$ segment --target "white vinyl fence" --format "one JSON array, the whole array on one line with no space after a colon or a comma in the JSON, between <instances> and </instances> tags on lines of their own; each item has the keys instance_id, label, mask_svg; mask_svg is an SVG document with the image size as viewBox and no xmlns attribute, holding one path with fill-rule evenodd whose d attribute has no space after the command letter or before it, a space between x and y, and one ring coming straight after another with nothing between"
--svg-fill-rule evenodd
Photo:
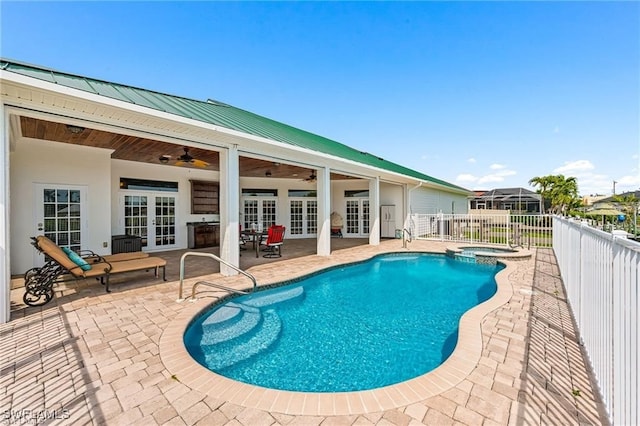
<instances>
[{"instance_id":1,"label":"white vinyl fence","mask_svg":"<svg viewBox=\"0 0 640 426\"><path fill-rule=\"evenodd\" d=\"M638 326L640 257L640 244L590 227L569 219L553 217L553 247L582 342L592 365L608 416L612 424L640 425L639 404L639 330Z\"/></svg>"},{"instance_id":2,"label":"white vinyl fence","mask_svg":"<svg viewBox=\"0 0 640 426\"><path fill-rule=\"evenodd\" d=\"M496 244L529 247L552 247L552 217L548 215L511 215L508 210L501 214L411 214L408 227L414 239L427 239L468 243L472 244L477 243Z\"/></svg>"}]
</instances>

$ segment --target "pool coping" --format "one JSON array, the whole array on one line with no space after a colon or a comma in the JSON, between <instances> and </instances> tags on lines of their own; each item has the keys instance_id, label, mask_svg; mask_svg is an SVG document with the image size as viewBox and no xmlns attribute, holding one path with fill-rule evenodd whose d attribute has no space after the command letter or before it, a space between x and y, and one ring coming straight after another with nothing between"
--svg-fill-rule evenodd
<instances>
[{"instance_id":1,"label":"pool coping","mask_svg":"<svg viewBox=\"0 0 640 426\"><path fill-rule=\"evenodd\" d=\"M458 342L452 354L443 364L426 374L400 383L366 391L327 393L317 393L275 390L239 382L219 375L202 366L190 356L183 342L184 332L193 319L209 306L216 302L209 299L198 299L186 308L167 327L161 336L159 346L161 360L174 379L191 388L207 395L245 407L291 415L327 416L332 415L352 415L378 412L409 405L429 398L453 388L473 372L481 357L483 346L481 322L486 315L509 301L514 293L508 276L515 268L508 260L500 259L506 267L496 274L497 291L493 297L463 314L460 321ZM445 254L441 252L415 251L421 253ZM393 250L387 253L408 253ZM300 276L305 276L318 271L311 271ZM363 260L376 257L372 255Z\"/></svg>"}]
</instances>

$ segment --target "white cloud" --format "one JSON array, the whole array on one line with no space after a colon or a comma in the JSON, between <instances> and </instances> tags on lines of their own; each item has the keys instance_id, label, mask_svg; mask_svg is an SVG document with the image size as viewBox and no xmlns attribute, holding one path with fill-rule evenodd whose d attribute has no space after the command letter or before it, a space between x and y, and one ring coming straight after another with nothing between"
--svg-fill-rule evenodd
<instances>
[{"instance_id":1,"label":"white cloud","mask_svg":"<svg viewBox=\"0 0 640 426\"><path fill-rule=\"evenodd\" d=\"M473 163L471 164L476 163L476 159L472 157L468 159L467 162L471 163Z\"/></svg>"},{"instance_id":2,"label":"white cloud","mask_svg":"<svg viewBox=\"0 0 640 426\"><path fill-rule=\"evenodd\" d=\"M634 159L638 159L639 157L639 155L637 154L633 154L631 158Z\"/></svg>"},{"instance_id":3,"label":"white cloud","mask_svg":"<svg viewBox=\"0 0 640 426\"><path fill-rule=\"evenodd\" d=\"M478 179L478 183L481 184L495 182L500 182L504 181L504 177L497 174L490 174L482 177Z\"/></svg>"},{"instance_id":4,"label":"white cloud","mask_svg":"<svg viewBox=\"0 0 640 426\"><path fill-rule=\"evenodd\" d=\"M489 168L495 171L481 176L477 176L467 173L458 175L456 179L456 183L467 184L476 184L481 185L493 183L503 182L506 177L516 175L517 173L515 170L506 169L506 166L499 164L492 164Z\"/></svg>"},{"instance_id":5,"label":"white cloud","mask_svg":"<svg viewBox=\"0 0 640 426\"><path fill-rule=\"evenodd\" d=\"M623 176L617 180L616 188L620 188L622 190L636 190L640 185L640 176L636 175L634 176L628 175L630 176ZM618 190L615 191L618 192Z\"/></svg>"},{"instance_id":6,"label":"white cloud","mask_svg":"<svg viewBox=\"0 0 640 426\"><path fill-rule=\"evenodd\" d=\"M456 177L456 182L466 182L473 183L477 181L478 179L477 177L470 174L461 174Z\"/></svg>"},{"instance_id":7,"label":"white cloud","mask_svg":"<svg viewBox=\"0 0 640 426\"><path fill-rule=\"evenodd\" d=\"M569 176L575 177L578 183L579 193L583 195L592 194L598 194L607 195L613 193L613 181L616 180L616 193L637 190L640 185L640 176L636 175L628 175L620 177L613 177L609 175L595 172L596 167L590 160L576 160L578 161L565 162L564 165L553 170L553 174L562 174L568 177Z\"/></svg>"},{"instance_id":8,"label":"white cloud","mask_svg":"<svg viewBox=\"0 0 640 426\"><path fill-rule=\"evenodd\" d=\"M513 170L502 170L495 173L493 174L501 177L512 176L517 174L517 172Z\"/></svg>"},{"instance_id":9,"label":"white cloud","mask_svg":"<svg viewBox=\"0 0 640 426\"><path fill-rule=\"evenodd\" d=\"M552 172L555 174L571 175L571 176L589 171L594 169L596 167L588 160L576 160L578 161L565 162L563 166L557 168Z\"/></svg>"}]
</instances>

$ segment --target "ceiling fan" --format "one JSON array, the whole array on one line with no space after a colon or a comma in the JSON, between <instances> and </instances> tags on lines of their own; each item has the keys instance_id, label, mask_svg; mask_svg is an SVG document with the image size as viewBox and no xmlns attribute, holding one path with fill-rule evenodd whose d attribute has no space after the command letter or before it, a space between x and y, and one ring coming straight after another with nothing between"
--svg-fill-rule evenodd
<instances>
[{"instance_id":1,"label":"ceiling fan","mask_svg":"<svg viewBox=\"0 0 640 426\"><path fill-rule=\"evenodd\" d=\"M189 147L183 147L185 153L178 157L175 163L175 166L183 166L187 164L190 164L196 167L204 168L210 165L208 162L201 160L195 158L189 154ZM168 163L172 156L169 155L162 155L159 159L160 162L165 164Z\"/></svg>"},{"instance_id":2,"label":"ceiling fan","mask_svg":"<svg viewBox=\"0 0 640 426\"><path fill-rule=\"evenodd\" d=\"M309 177L302 180L304 181L311 182L315 182L317 178L316 173L315 175L315 170L311 170L311 173Z\"/></svg>"}]
</instances>

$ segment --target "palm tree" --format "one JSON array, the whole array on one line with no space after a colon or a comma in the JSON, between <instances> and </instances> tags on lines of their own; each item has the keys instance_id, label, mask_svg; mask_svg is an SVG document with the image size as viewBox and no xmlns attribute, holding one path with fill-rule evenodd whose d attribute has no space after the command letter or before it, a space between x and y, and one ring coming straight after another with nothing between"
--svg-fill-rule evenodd
<instances>
[{"instance_id":1,"label":"palm tree","mask_svg":"<svg viewBox=\"0 0 640 426\"><path fill-rule=\"evenodd\" d=\"M540 213L545 213L547 200L550 198L550 189L553 183L553 176L544 176L540 177L534 177L529 180L529 184L535 187L537 186L539 187L536 192L540 194L542 198L543 211Z\"/></svg>"},{"instance_id":2,"label":"palm tree","mask_svg":"<svg viewBox=\"0 0 640 426\"><path fill-rule=\"evenodd\" d=\"M542 196L544 205L549 205L548 209L551 213L562 214L566 214L571 209L579 206L580 202L578 191L577 181L575 177L566 177L563 175L547 175L549 176L535 177L528 182L533 186L538 186L537 192Z\"/></svg>"}]
</instances>

